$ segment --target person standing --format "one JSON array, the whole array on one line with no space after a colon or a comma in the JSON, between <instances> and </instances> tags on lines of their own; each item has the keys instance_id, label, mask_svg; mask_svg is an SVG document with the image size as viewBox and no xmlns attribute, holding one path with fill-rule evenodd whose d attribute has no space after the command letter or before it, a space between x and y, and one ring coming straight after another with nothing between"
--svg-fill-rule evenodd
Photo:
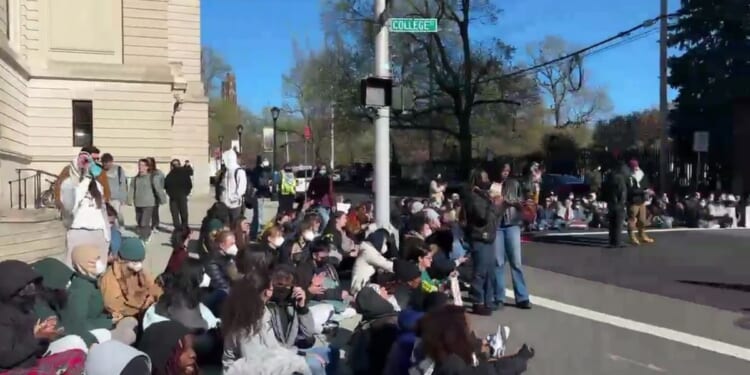
<instances>
[{"instance_id":1,"label":"person standing","mask_svg":"<svg viewBox=\"0 0 750 375\"><path fill-rule=\"evenodd\" d=\"M471 243L471 253L473 268L473 275L471 293L474 300L473 312L478 315L491 315L495 302L495 271L494 267L496 263L494 244L496 239L499 220L502 214L502 198L495 202L490 198L489 191L491 183L487 174L484 170L475 169L471 174L467 188L462 195L465 199L466 215L466 225L467 237Z\"/></svg>"},{"instance_id":2,"label":"person standing","mask_svg":"<svg viewBox=\"0 0 750 375\"><path fill-rule=\"evenodd\" d=\"M188 198L192 189L192 181L190 177L191 169L187 166L181 166L179 159L173 159L170 164L170 171L166 177L164 183L166 193L169 197L169 205L172 218L173 226L175 230L189 227L188 214Z\"/></svg>"},{"instance_id":3,"label":"person standing","mask_svg":"<svg viewBox=\"0 0 750 375\"><path fill-rule=\"evenodd\" d=\"M73 174L73 180L77 183L82 170L90 158L95 162L100 162L100 150L93 146L84 146L79 152L75 159L63 168L55 181L54 187L56 208L60 209L64 225L68 228L72 219L72 214L64 208L61 191L62 185L67 180L71 178L71 174ZM108 180L106 175L102 174L97 177L97 181L101 184L105 203L110 200L110 194Z\"/></svg>"},{"instance_id":4,"label":"person standing","mask_svg":"<svg viewBox=\"0 0 750 375\"><path fill-rule=\"evenodd\" d=\"M310 182L307 192L308 198L313 201L317 208L317 212L321 218L321 226L324 227L326 226L330 216L330 211L334 201L333 185L332 180L328 174L327 168L325 164L321 164L319 167L317 172Z\"/></svg>"},{"instance_id":5,"label":"person standing","mask_svg":"<svg viewBox=\"0 0 750 375\"><path fill-rule=\"evenodd\" d=\"M629 164L631 173L628 179L628 232L630 240L634 245L639 245L641 242L646 243L652 243L655 241L646 235L645 230L647 223L647 211L646 202L649 196L653 195L653 191L650 188L648 178L640 167L637 159L632 159Z\"/></svg>"},{"instance_id":6,"label":"person standing","mask_svg":"<svg viewBox=\"0 0 750 375\"><path fill-rule=\"evenodd\" d=\"M151 236L152 228L153 211L158 209L158 201L167 201L163 190L157 189L155 180L156 176L152 171L150 167L151 164L148 159L140 159L138 163L138 174L131 179L131 185L128 194L128 203L135 207L137 231L138 236L145 242L149 241Z\"/></svg>"},{"instance_id":7,"label":"person standing","mask_svg":"<svg viewBox=\"0 0 750 375\"><path fill-rule=\"evenodd\" d=\"M628 176L630 172L627 166L622 161L608 172L604 182L608 212L609 248L619 248L624 246L622 242L622 226L626 216L626 207L628 195L627 182Z\"/></svg>"},{"instance_id":8,"label":"person standing","mask_svg":"<svg viewBox=\"0 0 750 375\"><path fill-rule=\"evenodd\" d=\"M128 190L127 177L122 167L114 162L113 156L109 153L102 154L101 161L107 178L111 196L108 203L117 211L117 220L120 227L124 226L124 217L122 213L121 207L127 203Z\"/></svg>"},{"instance_id":9,"label":"person standing","mask_svg":"<svg viewBox=\"0 0 750 375\"><path fill-rule=\"evenodd\" d=\"M506 262L510 264L516 307L523 309L530 309L531 305L522 267L521 254L521 225L523 221L521 210L526 198L526 194L517 180L510 178L511 167L507 163L502 166L499 183L501 187L501 193L504 210L497 229L497 234L494 240L496 261L495 276L495 304L499 309L504 305L505 295L505 289L504 266Z\"/></svg>"},{"instance_id":10,"label":"person standing","mask_svg":"<svg viewBox=\"0 0 750 375\"><path fill-rule=\"evenodd\" d=\"M286 164L281 175L280 191L278 209L277 215L289 211L293 210L296 193L296 189L297 185L295 176L291 166Z\"/></svg>"},{"instance_id":11,"label":"person standing","mask_svg":"<svg viewBox=\"0 0 750 375\"><path fill-rule=\"evenodd\" d=\"M152 219L151 224L152 230L159 230L160 223L159 206L166 203L166 199L160 199L160 197L165 197L164 188L165 175L162 171L158 169L156 162L154 157L148 157L147 160L148 160L151 173L154 174L153 179L153 183L154 189L159 192L155 194L156 198L156 202L154 210L152 212Z\"/></svg>"},{"instance_id":12,"label":"person standing","mask_svg":"<svg viewBox=\"0 0 750 375\"><path fill-rule=\"evenodd\" d=\"M243 215L243 198L247 188L247 177L245 172L238 163L236 151L229 149L222 154L222 160L225 166L225 169L220 180L220 201L224 203L229 209L230 222L233 223Z\"/></svg>"}]
</instances>

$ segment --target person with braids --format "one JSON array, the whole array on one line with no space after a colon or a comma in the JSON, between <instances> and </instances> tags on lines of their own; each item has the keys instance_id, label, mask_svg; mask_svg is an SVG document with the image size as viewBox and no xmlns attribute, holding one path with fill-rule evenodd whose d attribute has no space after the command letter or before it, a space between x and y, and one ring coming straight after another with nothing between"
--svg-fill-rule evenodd
<instances>
[{"instance_id":1,"label":"person with braids","mask_svg":"<svg viewBox=\"0 0 750 375\"><path fill-rule=\"evenodd\" d=\"M103 171L102 166L94 159L90 153L82 151L69 167L69 176L60 184L60 192L63 217L68 230L66 236L66 252L64 263L72 268L71 255L72 249L80 245L96 245L100 250L102 259L107 259L109 250L110 232L105 202L103 185L98 181Z\"/></svg>"},{"instance_id":2,"label":"person with braids","mask_svg":"<svg viewBox=\"0 0 750 375\"><path fill-rule=\"evenodd\" d=\"M153 324L146 329L138 345L138 349L148 355L151 360L152 370L151 375L197 375L201 373L196 360L196 354L193 349L194 337L188 328L176 321L167 320Z\"/></svg>"},{"instance_id":3,"label":"person with braids","mask_svg":"<svg viewBox=\"0 0 750 375\"><path fill-rule=\"evenodd\" d=\"M222 362L225 375L257 374L299 374L310 375L311 371L303 355L295 350L287 348L280 343L273 330L272 317L266 305L270 301L274 294L270 276L267 271L258 269L235 282L225 302L221 319L224 338L224 350Z\"/></svg>"}]
</instances>

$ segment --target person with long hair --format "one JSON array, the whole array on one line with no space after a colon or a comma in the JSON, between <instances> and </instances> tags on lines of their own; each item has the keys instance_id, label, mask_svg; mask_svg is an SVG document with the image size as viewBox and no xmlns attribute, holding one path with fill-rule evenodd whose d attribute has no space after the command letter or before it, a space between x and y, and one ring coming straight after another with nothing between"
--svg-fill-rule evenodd
<instances>
[{"instance_id":1,"label":"person with long hair","mask_svg":"<svg viewBox=\"0 0 750 375\"><path fill-rule=\"evenodd\" d=\"M471 255L473 262L473 276L471 294L474 301L473 312L479 315L490 315L495 307L495 292L494 267L496 262L494 244L497 233L498 224L503 211L501 201L493 201L488 191L491 184L486 171L475 169L470 176L469 184L463 195L466 202L467 234L471 242Z\"/></svg>"},{"instance_id":2,"label":"person with long hair","mask_svg":"<svg viewBox=\"0 0 750 375\"><path fill-rule=\"evenodd\" d=\"M99 248L103 258L107 258L109 250L110 231L102 185L98 180L103 172L102 166L88 153L82 152L74 163L77 168L69 167L69 177L61 185L61 197L64 211L69 219L68 230L66 236L66 248L65 263L72 268L71 257L72 249L82 244L94 244Z\"/></svg>"},{"instance_id":3,"label":"person with long hair","mask_svg":"<svg viewBox=\"0 0 750 375\"><path fill-rule=\"evenodd\" d=\"M236 260L239 250L236 244L235 236L230 230L223 230L217 233L214 245L205 259L205 269L210 279L208 289L210 292L205 296L203 301L211 310L214 314L218 314L221 309L222 304L230 289L232 281L236 280L241 276L237 267Z\"/></svg>"},{"instance_id":4,"label":"person with long hair","mask_svg":"<svg viewBox=\"0 0 750 375\"><path fill-rule=\"evenodd\" d=\"M241 251L248 247L248 246L254 239L250 237L250 222L245 216L241 216L234 222L233 229L237 245L240 250Z\"/></svg>"},{"instance_id":5,"label":"person with long hair","mask_svg":"<svg viewBox=\"0 0 750 375\"><path fill-rule=\"evenodd\" d=\"M160 202L165 202L166 198L163 190L156 180L156 176L148 159L140 159L138 162L138 174L131 179L131 185L128 194L128 204L135 207L137 231L137 233L141 239L147 242L150 240L153 226L154 211L158 209Z\"/></svg>"},{"instance_id":6,"label":"person with long hair","mask_svg":"<svg viewBox=\"0 0 750 375\"><path fill-rule=\"evenodd\" d=\"M172 248L172 252L165 268L165 273L170 274L176 273L181 267L183 263L189 256L188 246L191 239L192 230L188 227L182 227L180 228L175 228L170 239L170 244Z\"/></svg>"},{"instance_id":7,"label":"person with long hair","mask_svg":"<svg viewBox=\"0 0 750 375\"><path fill-rule=\"evenodd\" d=\"M195 337L188 328L175 321L163 321L152 325L144 331L137 348L148 355L151 360L152 368L151 375L199 375L200 371L197 361L197 356L193 348Z\"/></svg>"},{"instance_id":8,"label":"person with long hair","mask_svg":"<svg viewBox=\"0 0 750 375\"><path fill-rule=\"evenodd\" d=\"M528 360L534 356L534 350L525 345L514 355L508 356L492 355L489 343L476 337L463 308L458 306L446 305L431 311L427 312L420 321L418 327L418 334L421 340L420 349L433 364L433 374L490 375L515 375L525 372Z\"/></svg>"},{"instance_id":9,"label":"person with long hair","mask_svg":"<svg viewBox=\"0 0 750 375\"><path fill-rule=\"evenodd\" d=\"M312 373L303 356L298 354L295 350L284 347L275 336L271 321L271 315L266 306L273 296L273 287L270 276L267 271L259 270L249 273L235 283L225 303L222 315L222 330L225 341L222 362L225 375L258 374L292 374L297 373L308 375Z\"/></svg>"}]
</instances>

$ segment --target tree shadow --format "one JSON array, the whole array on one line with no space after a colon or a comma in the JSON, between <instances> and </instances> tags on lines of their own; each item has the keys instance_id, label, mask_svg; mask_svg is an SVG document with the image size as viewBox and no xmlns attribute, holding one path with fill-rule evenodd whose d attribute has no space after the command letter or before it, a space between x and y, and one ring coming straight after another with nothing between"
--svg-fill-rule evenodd
<instances>
[{"instance_id":1,"label":"tree shadow","mask_svg":"<svg viewBox=\"0 0 750 375\"><path fill-rule=\"evenodd\" d=\"M588 247L605 247L609 245L608 239L595 236L577 236L574 234L561 236L539 236L533 239L533 242L542 243L561 245L568 245Z\"/></svg>"},{"instance_id":2,"label":"tree shadow","mask_svg":"<svg viewBox=\"0 0 750 375\"><path fill-rule=\"evenodd\" d=\"M702 286L714 288L727 290L731 290L745 292L750 292L750 284L725 283L717 282L698 281L692 280L676 280L680 283ZM750 311L750 308L745 310Z\"/></svg>"}]
</instances>

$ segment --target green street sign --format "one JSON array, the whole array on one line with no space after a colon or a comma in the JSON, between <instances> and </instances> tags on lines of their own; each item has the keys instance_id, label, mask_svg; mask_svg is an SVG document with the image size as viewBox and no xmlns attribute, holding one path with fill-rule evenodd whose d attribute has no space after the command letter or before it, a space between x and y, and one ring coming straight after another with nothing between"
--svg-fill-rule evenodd
<instances>
[{"instance_id":1,"label":"green street sign","mask_svg":"<svg viewBox=\"0 0 750 375\"><path fill-rule=\"evenodd\" d=\"M389 21L389 32L406 33L431 33L438 32L438 22L436 18L391 18Z\"/></svg>"}]
</instances>

